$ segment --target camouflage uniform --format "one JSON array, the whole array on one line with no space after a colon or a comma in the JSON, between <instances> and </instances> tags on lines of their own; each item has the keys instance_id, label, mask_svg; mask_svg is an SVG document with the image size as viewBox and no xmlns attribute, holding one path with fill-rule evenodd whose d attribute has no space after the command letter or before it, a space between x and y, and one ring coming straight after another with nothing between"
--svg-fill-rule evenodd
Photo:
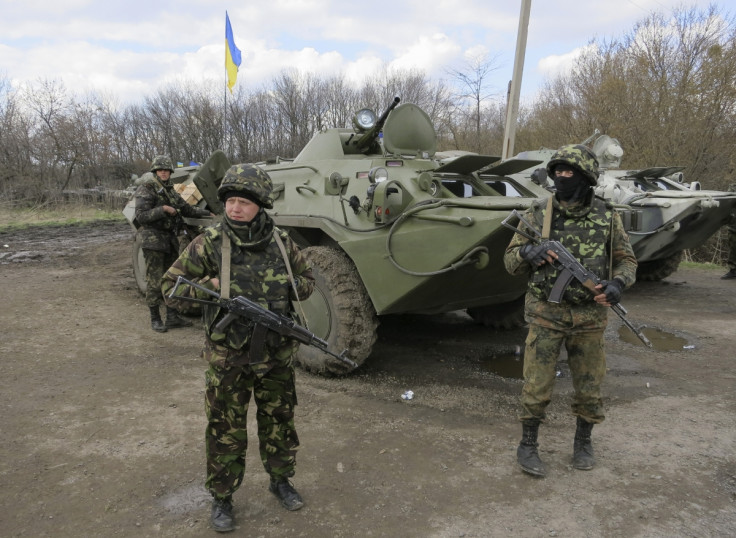
<instances>
[{"instance_id":1,"label":"camouflage uniform","mask_svg":"<svg viewBox=\"0 0 736 538\"><path fill-rule=\"evenodd\" d=\"M179 254L179 241L178 234L184 227L180 213L187 217L201 217L210 215L209 211L192 206L184 201L173 187L171 181L162 182L155 174L156 170L168 169L173 172L171 161L166 157L157 157L153 162L152 168L153 176L139 186L135 193L135 219L139 226L136 234L140 240L146 267L146 303L151 308L160 306L163 302L161 291L161 279L165 271L176 259ZM177 209L178 213L172 216L164 211L163 205L168 205Z\"/></svg>"},{"instance_id":2,"label":"camouflage uniform","mask_svg":"<svg viewBox=\"0 0 736 538\"><path fill-rule=\"evenodd\" d=\"M216 499L229 499L243 481L245 467L245 456L248 443L246 419L251 394L255 399L261 462L273 480L293 476L299 442L294 423L294 410L297 400L295 389L293 358L299 343L269 331L260 350L250 349L253 338L253 324L241 318L234 321L222 332L215 327L225 314L218 307L204 306L203 311L205 338L204 355L207 360L205 407L208 421L206 432L207 474L206 486ZM284 243L295 279L296 291L300 300L307 298L314 288L314 279L306 259L286 233L277 229L266 212L260 211L249 226L240 225L227 218L193 240L164 276L162 287L164 294L169 294L180 275L213 289L212 278L221 279L223 237L227 236L231 245L230 297L242 295L278 313L287 314L291 311L290 299L297 298L289 283L287 268L274 237L278 233ZM190 287L176 292L203 299L212 299L203 292ZM268 197L262 207L270 207Z\"/></svg>"},{"instance_id":3,"label":"camouflage uniform","mask_svg":"<svg viewBox=\"0 0 736 538\"><path fill-rule=\"evenodd\" d=\"M507 249L503 260L510 274L529 274L530 278L525 303L525 318L530 325L524 358L524 386L521 399L523 409L520 420L545 419L545 409L550 402L555 378L555 366L564 340L575 389L573 413L592 423L600 423L604 418L600 394L600 387L605 371L605 360L603 334L607 321L608 308L593 301L592 294L577 281L571 283L559 304L547 302L547 296L560 272L547 263L533 271L531 265L520 257L519 248L529 240L516 233ZM553 223L550 238L561 242L589 269L603 278L620 278L628 288L635 280L637 262L619 216L602 200L591 196L586 202L565 208L553 197ZM535 225L538 231L542 229L547 199L535 201L525 215L526 220ZM613 263L612 275L608 275L609 249L612 253Z\"/></svg>"},{"instance_id":4,"label":"camouflage uniform","mask_svg":"<svg viewBox=\"0 0 736 538\"><path fill-rule=\"evenodd\" d=\"M504 261L507 271L514 275L529 274L529 282L525 302L525 318L530 325L525 348L521 405L522 439L517 450L517 461L524 472L537 476L546 476L546 465L539 459L537 438L539 425L546 417L546 409L550 402L556 377L556 364L563 343L566 349L575 392L571 409L577 420L572 463L574 468L583 470L592 469L595 463L591 439L592 426L604 420L604 411L601 398L601 386L605 373L604 333L609 308L596 302L593 293L573 279L558 304L547 301L560 272L550 261L544 245L534 246L522 234L515 234L505 252ZM637 262L620 217L607 202L594 196L592 186L596 185L598 176L598 162L592 151L581 145L561 147L547 164L547 174L555 182L556 192L551 198L551 208L547 199L534 201L524 215L525 219L548 239L559 241L589 270L603 280L601 293L611 305L617 302L622 290L632 285L635 280ZM525 231L522 222L519 229Z\"/></svg>"}]
</instances>

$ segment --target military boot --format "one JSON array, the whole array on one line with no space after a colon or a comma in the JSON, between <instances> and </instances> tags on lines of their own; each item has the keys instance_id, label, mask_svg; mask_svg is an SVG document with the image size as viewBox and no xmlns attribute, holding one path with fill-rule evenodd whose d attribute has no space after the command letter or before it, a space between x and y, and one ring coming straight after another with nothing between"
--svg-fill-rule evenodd
<instances>
[{"instance_id":1,"label":"military boot","mask_svg":"<svg viewBox=\"0 0 736 538\"><path fill-rule=\"evenodd\" d=\"M539 420L531 420L522 422L523 432L522 439L517 450L517 461L524 472L535 476L544 477L547 473L546 465L540 459L537 449L538 445L537 441L539 425Z\"/></svg>"},{"instance_id":2,"label":"military boot","mask_svg":"<svg viewBox=\"0 0 736 538\"><path fill-rule=\"evenodd\" d=\"M573 460L572 464L575 469L582 470L589 470L593 468L595 464L594 452L591 442L591 434L594 424L587 422L578 416L577 419L577 426L574 439Z\"/></svg>"},{"instance_id":3,"label":"military boot","mask_svg":"<svg viewBox=\"0 0 736 538\"><path fill-rule=\"evenodd\" d=\"M234 522L232 501L230 497L222 499L214 498L212 503L211 512L211 523L214 530L218 532L228 532L234 530L235 527Z\"/></svg>"},{"instance_id":4,"label":"military boot","mask_svg":"<svg viewBox=\"0 0 736 538\"><path fill-rule=\"evenodd\" d=\"M167 329L162 320L160 315L159 306L149 307L150 311L151 319L151 325L153 330L157 332L166 332Z\"/></svg>"},{"instance_id":5,"label":"military boot","mask_svg":"<svg viewBox=\"0 0 736 538\"><path fill-rule=\"evenodd\" d=\"M192 322L189 321L179 316L175 309L167 306L166 313L166 320L165 327L169 329L181 327L187 327L192 326Z\"/></svg>"},{"instance_id":6,"label":"military boot","mask_svg":"<svg viewBox=\"0 0 736 538\"><path fill-rule=\"evenodd\" d=\"M721 279L736 279L736 269L730 269L727 273L722 276Z\"/></svg>"},{"instance_id":7,"label":"military boot","mask_svg":"<svg viewBox=\"0 0 736 538\"><path fill-rule=\"evenodd\" d=\"M280 501L283 507L290 511L295 511L300 509L304 504L303 500L287 478L271 478L269 489Z\"/></svg>"}]
</instances>

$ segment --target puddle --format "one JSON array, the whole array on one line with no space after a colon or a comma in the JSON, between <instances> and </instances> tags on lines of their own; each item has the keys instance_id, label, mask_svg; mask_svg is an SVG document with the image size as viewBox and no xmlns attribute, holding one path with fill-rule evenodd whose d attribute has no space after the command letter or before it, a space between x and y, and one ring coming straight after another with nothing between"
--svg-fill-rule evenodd
<instances>
[{"instance_id":1,"label":"puddle","mask_svg":"<svg viewBox=\"0 0 736 538\"><path fill-rule=\"evenodd\" d=\"M505 353L496 353L486 358L482 359L481 364L481 369L506 378L523 379L523 352L507 352Z\"/></svg>"},{"instance_id":2,"label":"puddle","mask_svg":"<svg viewBox=\"0 0 736 538\"><path fill-rule=\"evenodd\" d=\"M481 361L481 368L486 371L505 378L523 379L523 353L509 352L511 353L501 353L495 354ZM558 362L555 367L556 377L569 377L569 372L565 374L566 363Z\"/></svg>"},{"instance_id":3,"label":"puddle","mask_svg":"<svg viewBox=\"0 0 736 538\"><path fill-rule=\"evenodd\" d=\"M657 328L642 327L641 331L651 342L654 350L661 351L680 351L684 349L691 349L695 346L690 346L688 340ZM634 333L625 326L621 326L618 333L621 340L642 347L646 347L638 338Z\"/></svg>"}]
</instances>

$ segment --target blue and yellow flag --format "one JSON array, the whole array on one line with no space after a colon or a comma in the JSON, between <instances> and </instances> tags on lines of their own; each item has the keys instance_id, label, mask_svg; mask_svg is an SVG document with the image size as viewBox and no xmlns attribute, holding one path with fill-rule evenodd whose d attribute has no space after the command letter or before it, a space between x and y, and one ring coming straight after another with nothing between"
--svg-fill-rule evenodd
<instances>
[{"instance_id":1,"label":"blue and yellow flag","mask_svg":"<svg viewBox=\"0 0 736 538\"><path fill-rule=\"evenodd\" d=\"M236 82L238 69L241 63L241 52L235 44L229 17L226 10L226 32L225 55L225 63L227 74L227 86L232 94L232 89Z\"/></svg>"}]
</instances>

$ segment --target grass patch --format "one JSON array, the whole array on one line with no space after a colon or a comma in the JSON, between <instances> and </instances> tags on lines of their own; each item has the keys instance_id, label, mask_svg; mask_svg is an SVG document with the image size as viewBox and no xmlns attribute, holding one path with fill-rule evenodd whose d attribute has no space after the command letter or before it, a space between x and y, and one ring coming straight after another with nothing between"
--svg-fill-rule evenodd
<instances>
[{"instance_id":1,"label":"grass patch","mask_svg":"<svg viewBox=\"0 0 736 538\"><path fill-rule=\"evenodd\" d=\"M77 205L62 205L64 206L29 208L0 208L0 231L15 230L38 226L52 226L84 224L97 221L126 221L121 210L101 209L93 206Z\"/></svg>"},{"instance_id":2,"label":"grass patch","mask_svg":"<svg viewBox=\"0 0 736 538\"><path fill-rule=\"evenodd\" d=\"M680 268L697 269L701 269L711 271L723 271L725 266L721 265L712 263L707 263L687 261L682 261L679 266Z\"/></svg>"}]
</instances>

